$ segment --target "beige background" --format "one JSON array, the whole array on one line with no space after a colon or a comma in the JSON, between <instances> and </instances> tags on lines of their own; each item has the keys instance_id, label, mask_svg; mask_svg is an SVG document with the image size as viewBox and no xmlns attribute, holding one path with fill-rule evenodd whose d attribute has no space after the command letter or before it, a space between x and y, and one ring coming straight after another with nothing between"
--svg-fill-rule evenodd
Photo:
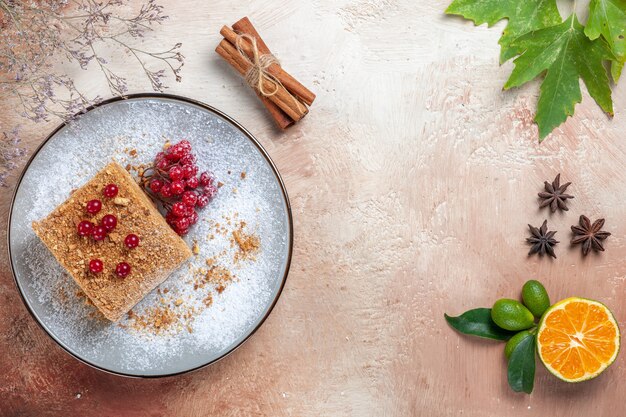
<instances>
[{"instance_id":1,"label":"beige background","mask_svg":"<svg viewBox=\"0 0 626 417\"><path fill-rule=\"evenodd\" d=\"M238 120L260 139L279 167L290 194L295 220L295 247L291 273L284 292L269 320L240 350L214 366L184 376L162 380L132 380L106 375L79 363L56 346L31 319L17 294L3 252L0 282L0 406L1 415L230 416L259 415L282 416L615 416L621 412L626 384L626 363L623 353L611 369L594 381L573 385L562 384L539 366L533 395L514 394L507 387L502 345L460 336L446 325L442 313L458 314L470 308L490 305L499 297L516 297L524 280L536 277L545 283L554 301L577 294L607 303L626 329L625 277L626 175L626 80L614 92L616 118L610 121L586 93L574 116L540 146L532 120L539 84L508 92L501 91L512 64L498 65L498 38L503 25L490 29L442 15L447 1L340 0L170 1L162 1L171 19L146 40L147 46L160 47L181 40L186 58L182 82L168 90L215 105ZM255 97L213 51L221 24L230 23L248 14L272 49L283 61L285 67L319 95L307 119L285 133L278 132ZM612 233L605 254L582 258L578 248L569 248L569 230L580 214L607 217L606 229ZM537 209L536 193L559 172L573 184L569 189L575 196L569 213L552 215ZM526 223L539 225L545 217L558 233L557 260L526 258ZM70 71L89 92L108 95L96 68ZM54 126L25 124L23 135L32 151ZM2 97L0 119L3 129L22 122L12 111L16 100ZM135 66L124 69L135 93L149 88ZM2 222L6 219L11 194L6 189L0 198Z\"/></svg>"}]
</instances>

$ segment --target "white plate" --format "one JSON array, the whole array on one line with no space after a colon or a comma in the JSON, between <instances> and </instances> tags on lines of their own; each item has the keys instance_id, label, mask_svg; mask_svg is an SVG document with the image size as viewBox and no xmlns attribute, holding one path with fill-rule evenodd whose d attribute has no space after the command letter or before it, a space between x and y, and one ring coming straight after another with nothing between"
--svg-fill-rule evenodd
<instances>
[{"instance_id":1,"label":"white plate","mask_svg":"<svg viewBox=\"0 0 626 417\"><path fill-rule=\"evenodd\" d=\"M292 220L288 198L278 172L265 151L254 137L232 119L207 105L176 96L148 94L107 101L71 122L56 129L35 153L23 172L15 193L9 220L9 249L12 268L17 285L29 310L48 334L73 356L99 369L122 375L150 377L172 375L199 368L220 359L241 345L266 319L280 295L289 269L292 246ZM184 139L190 140L200 170L210 170L223 185L213 201L200 213L200 220L185 238L190 247L196 239L201 252L158 288L169 290L166 295L153 291L133 309L134 313L147 315L150 309L165 303L170 306L179 298L185 302L173 310L184 313L196 306L198 311L157 334L149 329L133 328L134 319L124 318L117 325L97 317L76 293L79 289L31 229L31 221L43 218L112 159L124 166L151 162L167 138L174 142ZM191 270L206 267L206 259L213 256L237 278L220 293L211 285L201 290L193 288ZM235 261L230 238L239 221L246 221L246 229L260 237L261 246L255 260ZM203 301L210 291L214 300L210 307L204 307Z\"/></svg>"}]
</instances>

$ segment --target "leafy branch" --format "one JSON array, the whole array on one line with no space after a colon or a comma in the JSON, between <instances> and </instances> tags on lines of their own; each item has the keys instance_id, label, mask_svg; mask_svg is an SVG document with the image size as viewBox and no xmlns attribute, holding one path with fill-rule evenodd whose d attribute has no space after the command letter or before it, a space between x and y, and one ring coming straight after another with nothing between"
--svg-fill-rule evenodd
<instances>
[{"instance_id":1,"label":"leafy branch","mask_svg":"<svg viewBox=\"0 0 626 417\"><path fill-rule=\"evenodd\" d=\"M508 23L499 41L501 48L500 59L502 63L514 58L515 67L504 88L518 87L538 77L543 78L535 120L539 128L540 141L573 114L575 105L581 101L580 78L584 82L590 94L609 117L613 116L611 85L605 64L610 64L610 73L614 83L618 81L626 59L626 0L590 0L588 25L583 26L574 12L563 21L556 6L556 0L529 0L522 2L515 0L454 0L445 13L459 15L471 20L477 25L486 23L490 26L503 19L508 19Z\"/></svg>"}]
</instances>

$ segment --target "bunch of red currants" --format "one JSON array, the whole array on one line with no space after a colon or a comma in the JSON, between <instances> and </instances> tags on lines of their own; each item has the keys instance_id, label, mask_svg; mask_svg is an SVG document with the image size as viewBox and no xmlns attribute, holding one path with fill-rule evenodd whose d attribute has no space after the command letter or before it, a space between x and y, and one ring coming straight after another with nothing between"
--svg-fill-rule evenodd
<instances>
[{"instance_id":1,"label":"bunch of red currants","mask_svg":"<svg viewBox=\"0 0 626 417\"><path fill-rule=\"evenodd\" d=\"M145 171L150 174L143 176L144 184L151 194L162 202L167 211L166 218L169 225L181 236L187 234L190 227L198 221L198 210L206 207L216 194L217 190L214 177L206 171L199 174L195 156L191 153L192 149L189 141L183 140L156 154L153 169Z\"/></svg>"}]
</instances>

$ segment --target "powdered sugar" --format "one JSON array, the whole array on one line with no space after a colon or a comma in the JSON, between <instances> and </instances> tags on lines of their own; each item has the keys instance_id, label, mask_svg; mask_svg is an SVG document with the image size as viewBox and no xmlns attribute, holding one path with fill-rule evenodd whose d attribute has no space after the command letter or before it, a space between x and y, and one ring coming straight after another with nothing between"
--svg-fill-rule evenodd
<instances>
[{"instance_id":1,"label":"powdered sugar","mask_svg":"<svg viewBox=\"0 0 626 417\"><path fill-rule=\"evenodd\" d=\"M194 105L163 98L120 101L105 105L83 116L60 131L43 147L33 161L23 179L17 194L10 224L12 260L18 281L28 304L49 332L66 348L86 361L115 372L137 375L169 374L196 367L222 356L250 334L264 316L278 294L287 265L290 241L288 210L279 184L268 162L243 132L221 117ZM120 322L123 327L89 316L92 309L76 293L79 289L31 230L31 222L42 218L68 197L71 190L82 185L112 158L122 165L150 163L167 138L176 141L184 138L191 142L200 170L210 170L224 185L208 207L200 212L200 220L185 238L189 245L197 240L199 253L160 287L168 289L166 304L175 299L181 304L170 307L176 312L196 311L189 320L172 329L155 334L130 328L132 321L126 318ZM207 267L206 259L213 257L220 266L232 272L237 278L219 294L213 286L199 291L192 284L194 270ZM261 248L255 260L234 261L236 248L231 247L229 230L240 221L246 222L246 228L259 236ZM138 314L162 303L163 294L153 291L133 310ZM215 233L215 222L228 229L226 233ZM210 291L213 303L207 308L204 300ZM133 158L131 148L138 151Z\"/></svg>"}]
</instances>

